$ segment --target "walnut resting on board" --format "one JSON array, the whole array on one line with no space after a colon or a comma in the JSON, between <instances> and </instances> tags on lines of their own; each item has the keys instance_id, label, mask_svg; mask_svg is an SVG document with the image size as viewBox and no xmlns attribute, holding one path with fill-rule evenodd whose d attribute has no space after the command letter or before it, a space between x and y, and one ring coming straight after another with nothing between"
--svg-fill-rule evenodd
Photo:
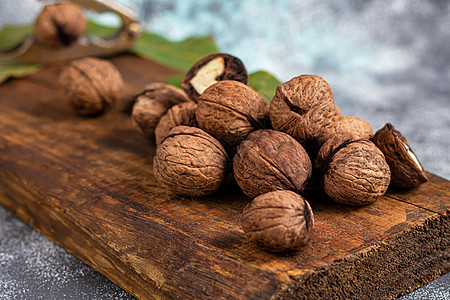
<instances>
[{"instance_id":1,"label":"walnut resting on board","mask_svg":"<svg viewBox=\"0 0 450 300\"><path fill-rule=\"evenodd\" d=\"M241 224L243 230L249 240L255 243L265 250L272 252L280 252L296 250L307 245L312 235L314 224L314 218L312 210L308 202L302 196L290 191L274 191L258 196L243 209Z\"/></svg>"},{"instance_id":2,"label":"walnut resting on board","mask_svg":"<svg viewBox=\"0 0 450 300\"><path fill-rule=\"evenodd\" d=\"M59 79L61 84L64 89L65 95L74 109L79 115L86 116L95 116L99 115L113 107L120 95L123 84L122 78L118 70L110 61L102 59L88 57L80 59L74 61L63 70Z\"/></svg>"},{"instance_id":3,"label":"walnut resting on board","mask_svg":"<svg viewBox=\"0 0 450 300\"><path fill-rule=\"evenodd\" d=\"M197 107L197 104L189 101L190 102L185 102L175 105L169 109L166 113L160 120L158 124L155 129L155 139L156 145L159 145L163 139L167 136L168 132L174 127L182 125L194 127L198 126L195 116L195 111Z\"/></svg>"},{"instance_id":4,"label":"walnut resting on board","mask_svg":"<svg viewBox=\"0 0 450 300\"><path fill-rule=\"evenodd\" d=\"M186 74L181 83L182 88L192 101L197 101L198 97L210 86L219 81L226 80L233 80L248 84L248 74L246 69L242 62L237 58L228 54L218 53L217 54L213 54L206 57L197 62Z\"/></svg>"},{"instance_id":5,"label":"walnut resting on board","mask_svg":"<svg viewBox=\"0 0 450 300\"><path fill-rule=\"evenodd\" d=\"M34 31L37 41L42 44L55 47L67 46L76 41L79 37L83 35L86 29L86 22L81 7L74 3L67 2L62 3L46 5L43 10L36 19L34 26Z\"/></svg>"},{"instance_id":6,"label":"walnut resting on board","mask_svg":"<svg viewBox=\"0 0 450 300\"><path fill-rule=\"evenodd\" d=\"M253 198L257 196L271 191L280 190L291 190L297 192L302 192L307 182L311 175L312 169L310 158L302 146L292 137L282 132L267 129L253 132L239 146L236 154L233 159L233 171L236 181L246 195Z\"/></svg>"},{"instance_id":7,"label":"walnut resting on board","mask_svg":"<svg viewBox=\"0 0 450 300\"><path fill-rule=\"evenodd\" d=\"M268 113L269 105L266 99L261 95L248 86L238 81L225 80L220 81L206 89L204 93L199 97L197 109L195 114L199 127L217 138L226 145L233 149L253 131L264 128L268 120Z\"/></svg>"},{"instance_id":8,"label":"walnut resting on board","mask_svg":"<svg viewBox=\"0 0 450 300\"><path fill-rule=\"evenodd\" d=\"M158 147L154 156L153 169L154 174L158 182L163 186L175 193L180 195L203 196L215 192L221 185L226 175L228 167L228 157L226 152L220 142L199 128L184 126L177 126L171 130Z\"/></svg>"},{"instance_id":9,"label":"walnut resting on board","mask_svg":"<svg viewBox=\"0 0 450 300\"><path fill-rule=\"evenodd\" d=\"M400 132L396 130L392 124L387 123L382 129L378 130L373 138L374 143L384 154L391 171L391 185L403 188L413 188L418 186L423 183L429 181L422 166L410 147L406 139Z\"/></svg>"},{"instance_id":10,"label":"walnut resting on board","mask_svg":"<svg viewBox=\"0 0 450 300\"><path fill-rule=\"evenodd\" d=\"M339 203L354 205L364 205L372 203L385 193L389 185L390 179L390 172L389 167L382 152L370 141L365 139L357 140L343 136L339 136L326 141L320 150L315 162L315 167L319 168L322 176L321 183L327 195Z\"/></svg>"},{"instance_id":11,"label":"walnut resting on board","mask_svg":"<svg viewBox=\"0 0 450 300\"><path fill-rule=\"evenodd\" d=\"M145 136L150 139L153 139L155 133L155 129L161 119L171 107L177 104L190 101L184 92L180 89L165 83L160 82L148 83L142 92L135 96L135 102L132 109L131 120L134 126Z\"/></svg>"}]
</instances>

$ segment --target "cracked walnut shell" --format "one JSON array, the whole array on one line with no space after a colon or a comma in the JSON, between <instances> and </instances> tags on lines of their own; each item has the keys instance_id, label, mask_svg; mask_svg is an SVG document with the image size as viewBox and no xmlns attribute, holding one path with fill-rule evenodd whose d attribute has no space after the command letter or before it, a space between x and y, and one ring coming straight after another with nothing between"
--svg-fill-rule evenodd
<instances>
[{"instance_id":1,"label":"cracked walnut shell","mask_svg":"<svg viewBox=\"0 0 450 300\"><path fill-rule=\"evenodd\" d=\"M225 80L218 82L207 89L199 98L196 113L196 117L199 127L216 137L226 145L233 149L253 131L264 128L268 120L268 113L269 105L266 99L261 95L248 86L238 81Z\"/></svg>"},{"instance_id":2,"label":"cracked walnut shell","mask_svg":"<svg viewBox=\"0 0 450 300\"><path fill-rule=\"evenodd\" d=\"M357 140L343 136L340 136L326 141L320 150L315 162L315 166L320 168L322 179L321 183L327 195L336 201L340 203L360 206L372 203L385 193L389 185L391 173L389 167L383 154L371 141L363 139Z\"/></svg>"},{"instance_id":3,"label":"cracked walnut shell","mask_svg":"<svg viewBox=\"0 0 450 300\"><path fill-rule=\"evenodd\" d=\"M206 57L197 62L186 74L181 83L183 89L191 100L197 101L198 97L210 86L219 81L226 80L233 80L248 84L248 74L246 69L241 60L231 55L220 53L213 54Z\"/></svg>"},{"instance_id":4,"label":"cracked walnut shell","mask_svg":"<svg viewBox=\"0 0 450 300\"><path fill-rule=\"evenodd\" d=\"M134 126L145 136L152 140L155 134L155 129L161 119L171 107L177 104L187 102L191 102L183 91L178 88L162 82L154 82L146 85L142 92L135 96L135 102L133 105L131 116L131 120Z\"/></svg>"},{"instance_id":5,"label":"cracked walnut shell","mask_svg":"<svg viewBox=\"0 0 450 300\"><path fill-rule=\"evenodd\" d=\"M304 148L292 137L282 132L267 129L253 132L239 146L236 154L233 159L233 172L236 181L246 195L252 198L271 191L280 190L291 190L297 192L302 192L308 180L311 176L312 168L311 162Z\"/></svg>"},{"instance_id":6,"label":"cracked walnut shell","mask_svg":"<svg viewBox=\"0 0 450 300\"><path fill-rule=\"evenodd\" d=\"M382 129L378 130L373 138L374 143L384 154L391 171L391 184L398 187L405 188L413 188L418 186L423 183L429 181L422 166L414 153L409 146L407 141L401 133L395 129L393 125L388 122Z\"/></svg>"},{"instance_id":7,"label":"cracked walnut shell","mask_svg":"<svg viewBox=\"0 0 450 300\"><path fill-rule=\"evenodd\" d=\"M244 232L250 241L255 243L265 250L272 252L282 252L296 250L307 245L311 238L314 226L314 217L313 212L309 204L302 196L290 191L274 191L258 196L245 207L242 213L242 218L241 225Z\"/></svg>"},{"instance_id":8,"label":"cracked walnut shell","mask_svg":"<svg viewBox=\"0 0 450 300\"><path fill-rule=\"evenodd\" d=\"M107 60L89 57L80 59L74 61L63 70L59 78L60 82L64 89L65 95L68 98L71 105L79 115L86 116L94 116L99 115L114 106L115 103L119 97L123 84L122 78L118 70L112 63Z\"/></svg>"},{"instance_id":9,"label":"cracked walnut shell","mask_svg":"<svg viewBox=\"0 0 450 300\"><path fill-rule=\"evenodd\" d=\"M214 192L219 189L227 173L228 161L228 157L226 152L220 142L199 128L184 126L178 126L172 129L157 148L154 158L153 169L155 177L160 184L175 193L180 195L203 196Z\"/></svg>"},{"instance_id":10,"label":"cracked walnut shell","mask_svg":"<svg viewBox=\"0 0 450 300\"><path fill-rule=\"evenodd\" d=\"M319 136L324 128L330 128L333 124L332 118L341 114L334 102L334 97L331 89L327 82L321 77L312 75L301 75L279 85L271 102L270 107L270 117L273 128L284 132L290 135L300 142L315 139Z\"/></svg>"},{"instance_id":11,"label":"cracked walnut shell","mask_svg":"<svg viewBox=\"0 0 450 300\"><path fill-rule=\"evenodd\" d=\"M86 29L86 22L81 7L75 3L67 2L65 3L61 3L46 5L43 10L36 19L34 26L34 31L37 41L42 44L55 47L62 46L67 46L76 41L79 37L83 35Z\"/></svg>"}]
</instances>

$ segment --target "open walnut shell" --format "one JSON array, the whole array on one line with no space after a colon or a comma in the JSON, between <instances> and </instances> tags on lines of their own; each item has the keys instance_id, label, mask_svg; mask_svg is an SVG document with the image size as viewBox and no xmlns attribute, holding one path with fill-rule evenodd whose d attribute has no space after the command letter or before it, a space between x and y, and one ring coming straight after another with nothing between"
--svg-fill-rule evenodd
<instances>
[{"instance_id":1,"label":"open walnut shell","mask_svg":"<svg viewBox=\"0 0 450 300\"><path fill-rule=\"evenodd\" d=\"M183 91L180 89L162 82L154 82L146 85L142 92L135 96L136 99L132 109L131 120L134 126L145 136L152 140L155 133L155 129L159 122L161 117L165 115L169 108L177 104L185 102L191 102Z\"/></svg>"},{"instance_id":2,"label":"open walnut shell","mask_svg":"<svg viewBox=\"0 0 450 300\"><path fill-rule=\"evenodd\" d=\"M216 137L226 145L233 149L253 131L264 128L268 120L268 115L269 105L266 99L261 95L248 86L238 81L225 80L218 82L210 87L199 97L197 109L195 114L199 127Z\"/></svg>"},{"instance_id":3,"label":"open walnut shell","mask_svg":"<svg viewBox=\"0 0 450 300\"><path fill-rule=\"evenodd\" d=\"M241 60L231 55L220 53L216 54L213 54L206 57L197 62L186 74L181 83L182 88L192 101L197 101L198 97L210 86L219 81L226 80L233 80L248 84L248 74L246 69Z\"/></svg>"},{"instance_id":4,"label":"open walnut shell","mask_svg":"<svg viewBox=\"0 0 450 300\"><path fill-rule=\"evenodd\" d=\"M175 127L182 125L186 126L197 127L197 122L195 116L195 111L197 107L197 104L193 102L185 102L172 106L167 112L160 120L155 130L155 137L156 145L159 145L163 139L167 136L170 130Z\"/></svg>"},{"instance_id":5,"label":"open walnut shell","mask_svg":"<svg viewBox=\"0 0 450 300\"><path fill-rule=\"evenodd\" d=\"M389 123L387 123L382 129L378 130L373 138L374 144L383 152L390 167L391 173L391 184L398 187L405 188L413 188L418 186L423 183L428 181L428 179L423 168L418 159L408 144L406 138Z\"/></svg>"},{"instance_id":6,"label":"open walnut shell","mask_svg":"<svg viewBox=\"0 0 450 300\"><path fill-rule=\"evenodd\" d=\"M314 217L313 212L309 204L302 196L290 191L274 191L258 196L243 209L242 216L241 226L248 239L267 251L276 252L281 252L295 250L306 246L311 238L314 226Z\"/></svg>"},{"instance_id":7,"label":"open walnut shell","mask_svg":"<svg viewBox=\"0 0 450 300\"><path fill-rule=\"evenodd\" d=\"M292 137L282 132L267 129L253 132L239 146L236 154L233 159L233 171L236 181L246 195L252 198L271 191L280 190L291 190L297 192L302 192L308 180L311 176L312 168L311 162L304 148Z\"/></svg>"},{"instance_id":8,"label":"open walnut shell","mask_svg":"<svg viewBox=\"0 0 450 300\"><path fill-rule=\"evenodd\" d=\"M334 97L331 89L327 82L321 77L312 75L301 75L279 85L273 98L270 105L270 117L273 128L284 132L290 135L300 142L317 138L321 133L324 128L329 128L333 123L332 118L341 114L334 102Z\"/></svg>"},{"instance_id":9,"label":"open walnut shell","mask_svg":"<svg viewBox=\"0 0 450 300\"><path fill-rule=\"evenodd\" d=\"M203 196L214 192L219 189L226 175L228 166L228 157L226 152L220 142L199 128L184 126L178 126L172 129L157 148L154 158L153 169L155 177L160 184L175 193L180 195Z\"/></svg>"},{"instance_id":10,"label":"open walnut shell","mask_svg":"<svg viewBox=\"0 0 450 300\"><path fill-rule=\"evenodd\" d=\"M363 139L357 140L342 136L333 138L324 143L315 161L315 167L320 168L320 172L322 176L322 185L327 195L339 203L354 205L364 205L372 203L385 193L389 185L391 173L388 165L383 154L371 141Z\"/></svg>"}]
</instances>

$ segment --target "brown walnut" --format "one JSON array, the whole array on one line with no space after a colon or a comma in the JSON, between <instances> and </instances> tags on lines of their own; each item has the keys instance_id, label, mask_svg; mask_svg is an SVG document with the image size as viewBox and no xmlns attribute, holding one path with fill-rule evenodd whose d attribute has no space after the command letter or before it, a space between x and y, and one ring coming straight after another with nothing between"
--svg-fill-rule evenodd
<instances>
[{"instance_id":1,"label":"brown walnut","mask_svg":"<svg viewBox=\"0 0 450 300\"><path fill-rule=\"evenodd\" d=\"M143 135L152 140L155 133L155 129L160 120L172 106L181 103L190 101L184 92L180 89L165 83L160 82L148 83L142 92L135 96L135 102L132 109L131 118L133 124Z\"/></svg>"},{"instance_id":2,"label":"brown walnut","mask_svg":"<svg viewBox=\"0 0 450 300\"><path fill-rule=\"evenodd\" d=\"M236 154L233 159L233 171L236 181L246 195L252 198L271 191L280 190L291 190L297 192L302 192L307 182L311 175L312 169L311 162L305 150L295 139L288 135L278 131L266 129L253 132L239 146Z\"/></svg>"},{"instance_id":3,"label":"brown walnut","mask_svg":"<svg viewBox=\"0 0 450 300\"><path fill-rule=\"evenodd\" d=\"M207 89L199 98L196 113L196 117L199 127L211 134L233 149L253 131L264 128L267 125L269 104L265 98L248 86L240 82L236 81L225 80L218 82Z\"/></svg>"},{"instance_id":4,"label":"brown walnut","mask_svg":"<svg viewBox=\"0 0 450 300\"><path fill-rule=\"evenodd\" d=\"M273 98L270 105L270 117L273 128L284 132L292 136L298 141L302 143L307 140L312 140L316 139L322 134L323 128L328 128L332 126L333 122L333 117L340 115L340 111L334 102L334 97L331 89L327 82L321 77L312 75L301 75L279 85Z\"/></svg>"},{"instance_id":5,"label":"brown walnut","mask_svg":"<svg viewBox=\"0 0 450 300\"><path fill-rule=\"evenodd\" d=\"M326 141L320 150L315 162L315 167L319 167L322 178L321 183L327 195L339 203L354 205L364 205L372 203L385 193L389 185L390 179L390 172L389 167L382 152L370 141L365 139L355 140L347 136L339 136Z\"/></svg>"},{"instance_id":6,"label":"brown walnut","mask_svg":"<svg viewBox=\"0 0 450 300\"><path fill-rule=\"evenodd\" d=\"M244 232L249 240L255 243L265 250L273 252L281 252L295 250L306 246L311 238L314 226L314 217L313 212L309 204L302 196L290 191L273 191L257 197L246 206L243 211L241 224Z\"/></svg>"},{"instance_id":7,"label":"brown walnut","mask_svg":"<svg viewBox=\"0 0 450 300\"><path fill-rule=\"evenodd\" d=\"M159 145L161 142L168 134L171 129L177 126L184 125L186 126L197 127L197 122L195 116L195 111L197 107L197 104L193 102L185 102L175 105L169 109L165 115L161 118L155 130L155 137L156 145Z\"/></svg>"},{"instance_id":8,"label":"brown walnut","mask_svg":"<svg viewBox=\"0 0 450 300\"><path fill-rule=\"evenodd\" d=\"M323 128L317 138L318 143L321 145L329 139L335 137L339 136L348 135L355 139L371 139L373 136L373 130L370 124L366 121L360 118L349 116L339 115L332 118L331 122L329 127Z\"/></svg>"},{"instance_id":9,"label":"brown walnut","mask_svg":"<svg viewBox=\"0 0 450 300\"><path fill-rule=\"evenodd\" d=\"M37 41L42 44L49 46L67 46L76 41L79 37L83 35L86 29L86 22L81 7L74 3L66 2L56 4L46 5L43 10L38 16L34 25L34 30Z\"/></svg>"},{"instance_id":10,"label":"brown walnut","mask_svg":"<svg viewBox=\"0 0 450 300\"><path fill-rule=\"evenodd\" d=\"M248 84L248 74L246 69L240 59L230 55L221 53L217 53L206 57L197 62L186 74L181 83L183 89L192 100L197 101L198 97L210 86L219 81L226 80L233 80Z\"/></svg>"},{"instance_id":11,"label":"brown walnut","mask_svg":"<svg viewBox=\"0 0 450 300\"><path fill-rule=\"evenodd\" d=\"M74 109L79 115L86 116L94 116L99 115L112 107L119 97L123 84L122 78L118 70L112 63L107 60L89 57L80 59L74 61L63 70L60 76L60 82L64 89L65 95Z\"/></svg>"},{"instance_id":12,"label":"brown walnut","mask_svg":"<svg viewBox=\"0 0 450 300\"><path fill-rule=\"evenodd\" d=\"M391 184L398 187L407 188L413 188L418 186L423 183L429 181L422 166L414 153L409 146L406 138L389 123L387 123L382 129L378 130L373 138L374 144L383 152L390 167L391 173Z\"/></svg>"},{"instance_id":13,"label":"brown walnut","mask_svg":"<svg viewBox=\"0 0 450 300\"><path fill-rule=\"evenodd\" d=\"M201 196L213 193L218 190L226 175L228 164L228 157L226 152L220 142L199 128L184 126L177 126L171 130L158 147L154 159L153 168L154 174L158 182L169 190L177 194L182 195Z\"/></svg>"}]
</instances>

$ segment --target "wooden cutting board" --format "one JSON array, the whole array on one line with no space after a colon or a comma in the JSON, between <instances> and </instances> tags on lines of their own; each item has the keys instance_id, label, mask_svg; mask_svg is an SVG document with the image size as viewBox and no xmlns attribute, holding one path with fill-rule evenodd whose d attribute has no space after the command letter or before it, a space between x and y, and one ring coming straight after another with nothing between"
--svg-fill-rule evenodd
<instances>
[{"instance_id":1,"label":"wooden cutting board","mask_svg":"<svg viewBox=\"0 0 450 300\"><path fill-rule=\"evenodd\" d=\"M178 298L183 299L248 299L391 298L410 291L443 274L450 271L450 182L429 173L431 181L411 191L391 190L373 205L357 208L337 204L319 194L307 195L315 214L315 235L309 246L301 252L286 254L272 254L262 251L246 240L240 226L240 212L249 200L230 178L218 193L204 198L179 197L159 187L152 172L152 159L156 148L132 127L128 115L120 111L126 108L130 96L136 93L148 82L166 80L177 72L157 64L127 54L111 59L123 74L126 85L119 109L97 118L81 118L76 116L63 98L57 80L61 67L49 68L25 79L10 81L0 87L0 203L31 226L136 297L144 299Z\"/></svg>"}]
</instances>

